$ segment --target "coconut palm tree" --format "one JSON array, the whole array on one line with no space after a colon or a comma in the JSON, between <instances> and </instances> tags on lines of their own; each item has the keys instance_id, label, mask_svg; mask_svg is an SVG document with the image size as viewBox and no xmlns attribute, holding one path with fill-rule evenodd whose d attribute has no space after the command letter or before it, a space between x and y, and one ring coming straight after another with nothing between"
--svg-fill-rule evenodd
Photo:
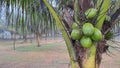
<instances>
[{"instance_id":1,"label":"coconut palm tree","mask_svg":"<svg viewBox=\"0 0 120 68\"><path fill-rule=\"evenodd\" d=\"M71 61L71 64L72 68L99 68L101 62L102 56L102 54L108 50L109 45L106 44L107 40L112 39L110 38L108 39L108 34L106 33L111 33L111 30L116 23L119 23L114 21L118 18L118 17L120 13L120 8L117 8L114 12L109 9L110 6L112 6L114 5L109 3L112 1L108 0L76 0L72 1L72 0L70 2L67 0L66 1L66 2L63 0L61 2L63 6L63 9L62 7L65 17L64 15L61 19L61 15L58 15L58 14L52 7L49 3L48 1L44 0L43 1L48 8L51 13L55 19L57 24L61 31L66 42L66 43L68 50ZM84 43L79 41L80 39L75 40L71 35L72 31L72 25L74 22L78 24L79 28L79 30L83 30L83 29L85 22L92 22L92 25L95 25L93 26L101 31L103 36L101 40L97 42L94 42L92 39L92 46L90 48L86 48L84 47L88 44L81 45ZM94 8L97 9L97 15L93 18L91 19L87 18L87 16L85 12L90 8ZM110 21L106 21L105 19L107 14L109 14L111 19ZM84 31L80 31L84 34L80 34L83 36L85 35ZM71 10L75 11L73 12L69 11ZM90 11L88 11L90 14L91 9ZM86 42L87 44L87 40L85 40ZM73 14L73 15L71 14L72 12ZM99 36L96 37L99 38ZM92 37L91 35L90 37Z\"/></svg>"},{"instance_id":2,"label":"coconut palm tree","mask_svg":"<svg viewBox=\"0 0 120 68\"><path fill-rule=\"evenodd\" d=\"M50 24L54 25L53 22L56 21L56 24L60 30L63 36L66 43L66 44L70 58L71 68L99 68L102 58L102 54L108 51L108 47L110 47L106 42L112 38L113 34L111 30L118 22L116 22L120 14L120 5L117 4L120 4L118 0L18 0L7 0L5 1L14 4L13 6L16 6L16 8L19 3L21 7L21 14L22 14L19 18L21 17L22 19L22 23L21 27L19 24L18 26L23 28L23 33L29 29L36 34L37 40L39 40L38 38L40 34L39 33L45 32L45 33L50 31L44 29L51 27L49 26L46 25ZM106 15L107 15L111 16L109 20L104 20L106 19ZM90 28L85 26L86 22L90 22L88 25L88 23L86 24L92 28ZM79 34L79 36L72 37L76 34ZM95 31L97 31L97 37ZM96 13L91 13L91 12L95 12ZM90 34L86 33L89 32L90 32ZM75 26L72 24L76 24ZM84 44L86 43L84 42L88 43L88 44ZM84 30L89 29L86 31ZM84 41L83 39L85 39L85 42ZM14 25L17 26L17 25L18 24ZM91 29L90 31L88 30ZM90 46L85 46L88 45ZM114 7L114 11L113 9ZM82 42L81 40L82 38Z\"/></svg>"}]
</instances>

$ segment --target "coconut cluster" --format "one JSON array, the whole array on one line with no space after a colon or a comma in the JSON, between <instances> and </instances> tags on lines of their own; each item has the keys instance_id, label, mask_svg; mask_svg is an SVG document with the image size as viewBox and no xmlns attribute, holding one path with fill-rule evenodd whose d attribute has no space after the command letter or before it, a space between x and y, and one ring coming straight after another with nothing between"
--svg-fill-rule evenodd
<instances>
[{"instance_id":1,"label":"coconut cluster","mask_svg":"<svg viewBox=\"0 0 120 68\"><path fill-rule=\"evenodd\" d=\"M90 48L94 42L98 42L103 39L101 38L103 37L101 31L95 27L93 25L91 22L87 22L83 24L82 28L80 29L77 23L74 22L72 25L71 39L72 38L74 40L79 40L82 47L85 48ZM97 12L97 10L93 8L89 8L91 9L88 9L85 13L87 19L91 19L96 16Z\"/></svg>"}]
</instances>

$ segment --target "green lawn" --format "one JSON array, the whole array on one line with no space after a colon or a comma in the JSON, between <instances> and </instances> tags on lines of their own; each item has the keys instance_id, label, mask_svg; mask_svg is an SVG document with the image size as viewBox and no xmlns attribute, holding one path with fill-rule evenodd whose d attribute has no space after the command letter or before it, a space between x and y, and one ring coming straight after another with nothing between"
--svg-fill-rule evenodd
<instances>
[{"instance_id":1,"label":"green lawn","mask_svg":"<svg viewBox=\"0 0 120 68\"><path fill-rule=\"evenodd\" d=\"M57 47L61 46L61 44L55 44L51 43L53 44L43 44L39 47L36 46L38 45L33 45L25 46L21 46L16 48L17 51L28 52L32 52L43 51L41 52L45 51L49 51L53 50Z\"/></svg>"}]
</instances>

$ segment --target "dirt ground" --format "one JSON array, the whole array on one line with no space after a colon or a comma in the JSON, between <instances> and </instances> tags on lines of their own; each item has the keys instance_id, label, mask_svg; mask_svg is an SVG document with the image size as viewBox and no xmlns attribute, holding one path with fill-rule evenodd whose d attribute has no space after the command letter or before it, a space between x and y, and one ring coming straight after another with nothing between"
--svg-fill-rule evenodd
<instances>
[{"instance_id":1,"label":"dirt ground","mask_svg":"<svg viewBox=\"0 0 120 68\"><path fill-rule=\"evenodd\" d=\"M36 47L37 45L34 40L33 43L28 43L30 42L24 43L20 43L23 41L20 41L20 40L16 42L16 50L13 50L13 41L6 41L0 40L0 68L70 68L68 52L63 39L60 38L54 39L41 40L41 47ZM110 50L114 53L109 56L105 54L103 56L103 60L101 65L100 68L120 68L120 53L116 51L113 49Z\"/></svg>"}]
</instances>

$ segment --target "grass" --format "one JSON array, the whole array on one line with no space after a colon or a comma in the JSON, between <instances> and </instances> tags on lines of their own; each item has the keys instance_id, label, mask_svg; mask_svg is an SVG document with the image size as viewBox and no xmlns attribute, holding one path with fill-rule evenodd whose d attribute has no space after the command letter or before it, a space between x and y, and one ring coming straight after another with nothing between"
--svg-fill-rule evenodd
<instances>
[{"instance_id":1,"label":"grass","mask_svg":"<svg viewBox=\"0 0 120 68\"><path fill-rule=\"evenodd\" d=\"M0 46L8 46L13 45L13 42L11 41L0 41Z\"/></svg>"},{"instance_id":2,"label":"grass","mask_svg":"<svg viewBox=\"0 0 120 68\"><path fill-rule=\"evenodd\" d=\"M5 66L2 68L9 68L10 64L12 66L13 64L13 66L17 63L19 67L19 64L23 63L25 66L25 63L30 66L34 68L60 68L62 66L63 68L67 68L69 61L68 59L62 57L60 56L64 56L66 54L68 54L66 49L64 48L66 47L64 42L59 42L49 43L49 44L47 43L41 44L41 47L37 47L35 40L31 45L31 43L26 45L26 43L20 44L21 41L17 41L16 48L16 50L14 51L10 49L9 49L12 45L13 47L13 41L8 41L10 42L6 41L4 42L0 41L0 46L2 50L0 50L1 51L0 55L0 59L1 63L0 61L1 64L0 65L4 64ZM119 56L120 52L116 52L115 49L114 49L110 47L109 49L114 53L115 53L116 56L113 56L113 60L112 57L110 58L107 56L103 56L105 57L107 58L104 58L108 60L102 61L102 63L101 68L120 68L120 61ZM49 53L53 55L50 56L54 58L53 59L52 61L51 59L47 57ZM36 55L37 54L42 54L37 56L39 57L33 56L34 55ZM7 49L2 49L2 47L5 48L9 48ZM56 54L60 55L59 56L59 57L57 56L56 58ZM49 61L48 63L46 60L47 58ZM11 64L8 62L12 62ZM16 67L12 67L10 68L14 68ZM25 68L29 68L31 67L27 67ZM111 44L113 45L114 44L110 43ZM6 52L4 53L1 52ZM56 53L54 53L55 51ZM61 55L62 53L63 55ZM32 55L32 57L30 56ZM8 67L7 65L8 63ZM1 68L1 65L0 67Z\"/></svg>"},{"instance_id":3,"label":"grass","mask_svg":"<svg viewBox=\"0 0 120 68\"><path fill-rule=\"evenodd\" d=\"M61 44L57 44L53 43L55 44L43 44L39 47L36 46L38 45L33 45L25 46L21 46L16 48L17 51L28 52L32 52L43 51L41 52L46 51L44 52L48 51L52 51L57 47L63 45L60 43Z\"/></svg>"},{"instance_id":4,"label":"grass","mask_svg":"<svg viewBox=\"0 0 120 68\"><path fill-rule=\"evenodd\" d=\"M2 55L0 56L0 60L11 60L16 61L17 59L17 61L22 59L22 57L12 55L6 54L4 55Z\"/></svg>"},{"instance_id":5,"label":"grass","mask_svg":"<svg viewBox=\"0 0 120 68\"><path fill-rule=\"evenodd\" d=\"M58 58L59 59L57 59L52 63L56 64L57 63L62 64L66 64L71 63L67 60Z\"/></svg>"}]
</instances>

